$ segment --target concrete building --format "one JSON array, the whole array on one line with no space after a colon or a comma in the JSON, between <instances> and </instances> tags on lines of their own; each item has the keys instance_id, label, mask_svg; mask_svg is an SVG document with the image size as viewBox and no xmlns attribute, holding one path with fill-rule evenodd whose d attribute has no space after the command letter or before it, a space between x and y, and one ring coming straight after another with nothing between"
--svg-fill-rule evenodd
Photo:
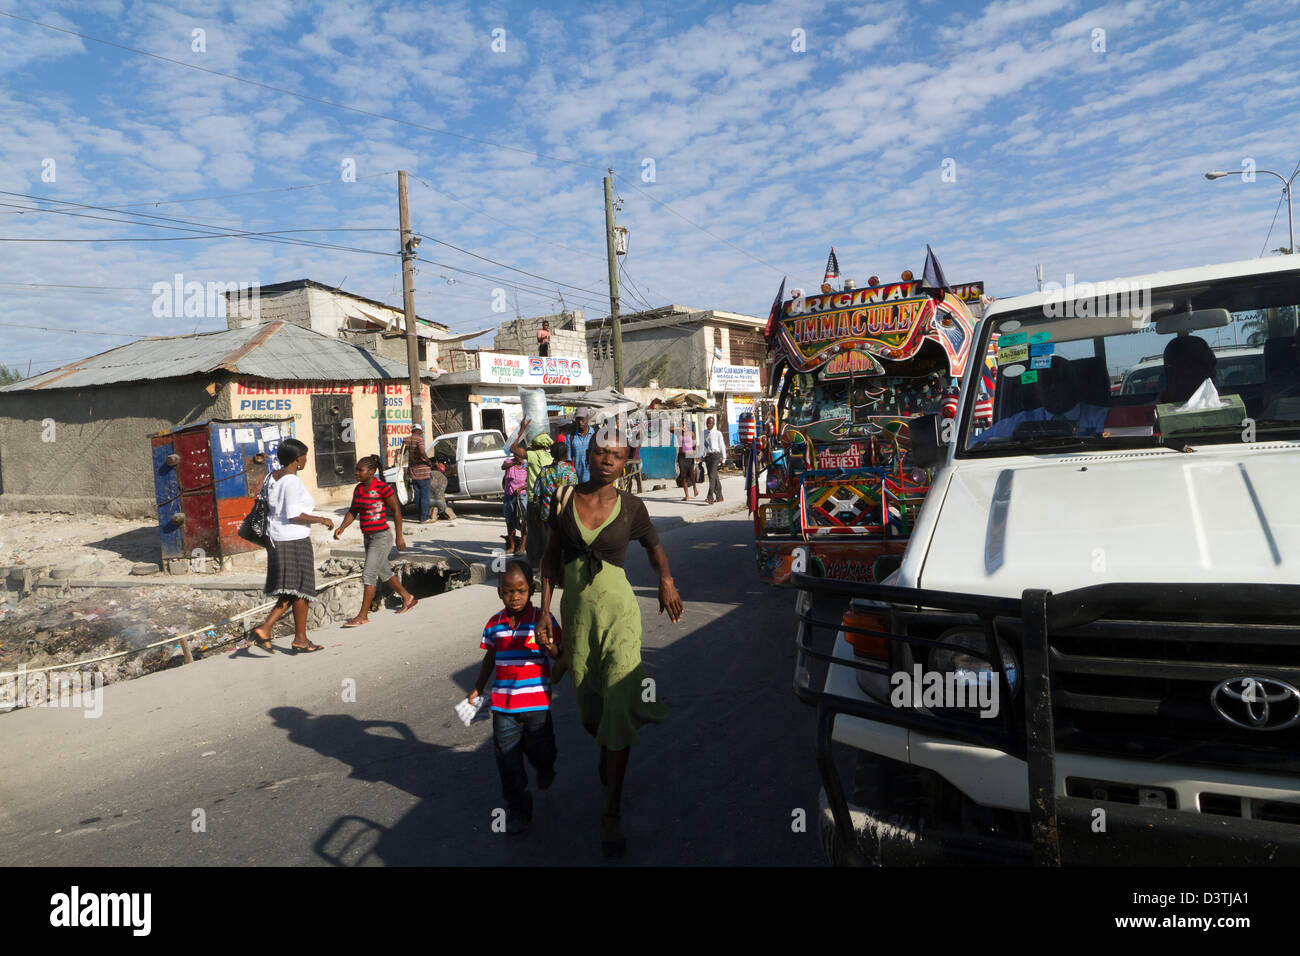
<instances>
[{"instance_id":1,"label":"concrete building","mask_svg":"<svg viewBox=\"0 0 1300 956\"><path fill-rule=\"evenodd\" d=\"M584 311L576 310L571 312L533 318L521 318L502 324L494 340L493 350L538 356L537 332L542 328L542 322L550 322L549 356L585 359L589 358Z\"/></svg>"},{"instance_id":2,"label":"concrete building","mask_svg":"<svg viewBox=\"0 0 1300 956\"><path fill-rule=\"evenodd\" d=\"M247 293L227 292L227 325L230 330L274 322L285 322L362 347L384 358L404 363L408 360L403 308L333 288L309 279L300 279L259 287L250 303ZM489 327L452 335L446 325L416 315L418 356L421 369L447 368L447 350L493 330Z\"/></svg>"},{"instance_id":3,"label":"concrete building","mask_svg":"<svg viewBox=\"0 0 1300 956\"><path fill-rule=\"evenodd\" d=\"M435 379L434 394L436 403L465 422L465 429L498 429L508 436L516 429L522 414L519 391L522 387L561 391L591 386L593 379L587 348L586 322L581 310L554 315L512 320L502 325L494 339L494 349L466 349L451 347L444 352L448 372ZM551 331L549 355L539 356L536 334L544 321L549 321Z\"/></svg>"},{"instance_id":4,"label":"concrete building","mask_svg":"<svg viewBox=\"0 0 1300 956\"><path fill-rule=\"evenodd\" d=\"M754 410L754 398L767 387L765 319L721 310L699 310L675 304L620 316L624 389L645 401L651 396L665 398L688 389L708 396L712 405L720 409L718 426L734 445L738 414ZM612 330L608 316L586 322L587 336L592 355L594 387L614 387Z\"/></svg>"},{"instance_id":5,"label":"concrete building","mask_svg":"<svg viewBox=\"0 0 1300 956\"><path fill-rule=\"evenodd\" d=\"M715 365L758 367L760 383L766 385L766 345L763 335L766 319L718 310L701 310L678 305L670 305L620 316L624 387L710 390L710 373ZM613 387L613 350L612 331L608 316L586 322L588 346L591 353L595 387Z\"/></svg>"},{"instance_id":6,"label":"concrete building","mask_svg":"<svg viewBox=\"0 0 1300 956\"><path fill-rule=\"evenodd\" d=\"M308 468L300 475L321 506L348 501L353 484L356 457L377 452L388 461L411 429L409 378L406 366L300 324L280 320L212 333L142 339L0 389L0 508L20 510L59 510L149 517L156 512L150 436L179 425L214 420L293 418L292 434L309 445ZM461 421L435 404L433 432L461 428ZM428 384L420 388L427 404Z\"/></svg>"}]
</instances>

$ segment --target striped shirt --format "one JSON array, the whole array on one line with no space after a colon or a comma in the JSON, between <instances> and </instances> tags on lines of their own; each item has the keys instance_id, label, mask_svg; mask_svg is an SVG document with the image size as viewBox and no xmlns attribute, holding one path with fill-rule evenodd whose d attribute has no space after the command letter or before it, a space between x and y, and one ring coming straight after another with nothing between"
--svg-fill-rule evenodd
<instances>
[{"instance_id":1,"label":"striped shirt","mask_svg":"<svg viewBox=\"0 0 1300 956\"><path fill-rule=\"evenodd\" d=\"M395 488L375 476L368 485L358 484L355 489L350 509L357 519L363 533L367 535L385 531L388 527L388 517L387 500L395 494Z\"/></svg>"},{"instance_id":2,"label":"striped shirt","mask_svg":"<svg viewBox=\"0 0 1300 956\"><path fill-rule=\"evenodd\" d=\"M508 613L504 608L490 619L483 631L481 649L495 651L495 667L491 695L491 710L504 713L517 713L549 709L551 699L550 676L550 658L537 644L535 633L541 610L530 603L521 616L518 627L511 627ZM560 641L560 624L551 615L551 634L558 647Z\"/></svg>"}]
</instances>

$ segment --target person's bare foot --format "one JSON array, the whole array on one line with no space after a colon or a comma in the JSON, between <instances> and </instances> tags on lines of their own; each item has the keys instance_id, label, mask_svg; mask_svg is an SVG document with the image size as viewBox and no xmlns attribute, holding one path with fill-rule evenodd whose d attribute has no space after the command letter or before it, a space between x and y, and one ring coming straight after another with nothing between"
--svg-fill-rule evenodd
<instances>
[{"instance_id":1,"label":"person's bare foot","mask_svg":"<svg viewBox=\"0 0 1300 956\"><path fill-rule=\"evenodd\" d=\"M418 604L418 600L412 596L409 601L404 601L402 606L396 613L400 614L410 610Z\"/></svg>"}]
</instances>

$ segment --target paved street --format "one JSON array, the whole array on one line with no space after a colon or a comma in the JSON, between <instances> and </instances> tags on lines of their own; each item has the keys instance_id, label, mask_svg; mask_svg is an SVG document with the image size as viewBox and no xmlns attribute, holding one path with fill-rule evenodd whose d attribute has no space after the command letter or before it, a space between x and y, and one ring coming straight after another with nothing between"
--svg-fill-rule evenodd
<instances>
[{"instance_id":1,"label":"paved street","mask_svg":"<svg viewBox=\"0 0 1300 956\"><path fill-rule=\"evenodd\" d=\"M224 864L229 865L598 864L601 799L594 746L577 722L569 681L560 683L554 707L560 751L557 782L538 795L532 832L518 837L492 832L492 810L502 805L488 719L464 728L451 711L473 682L482 653L476 648L482 624L499 606L494 588L476 585L429 599L407 617L381 612L367 628L315 632L326 650L306 658L248 650L106 688L103 717L86 720L80 710L30 709L0 718L0 836L7 864ZM767 589L755 580L751 523L741 511L667 532L663 538L687 612L678 626L658 614L651 573L638 545L629 554L629 571L645 620L644 658L672 715L664 725L646 728L631 760L624 813L630 849L625 864L820 864L815 818L818 784L812 749L813 713L791 693L793 606L791 594ZM792 810L808 810L808 832L792 833ZM355 681L355 703L343 702L346 681ZM193 832L196 809L204 812L206 832Z\"/></svg>"}]
</instances>

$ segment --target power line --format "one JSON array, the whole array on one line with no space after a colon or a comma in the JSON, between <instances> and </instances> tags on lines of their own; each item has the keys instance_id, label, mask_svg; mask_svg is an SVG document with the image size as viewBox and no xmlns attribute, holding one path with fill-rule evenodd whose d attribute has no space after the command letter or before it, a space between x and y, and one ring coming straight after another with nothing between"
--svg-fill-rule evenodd
<instances>
[{"instance_id":1,"label":"power line","mask_svg":"<svg viewBox=\"0 0 1300 956\"><path fill-rule=\"evenodd\" d=\"M438 189L419 177L412 176L415 180L431 190L465 207L475 214L483 216L493 221L567 251L603 262L605 257L573 248L522 228L516 223L509 222L495 217L444 191Z\"/></svg>"},{"instance_id":2,"label":"power line","mask_svg":"<svg viewBox=\"0 0 1300 956\"><path fill-rule=\"evenodd\" d=\"M211 201L278 192L294 191L333 185L348 184L341 180L330 180L294 186L272 188L212 196L182 199L141 201L107 206L102 208L123 209L139 206L155 207L166 205ZM398 170L389 170L383 172L356 177L356 181L371 179L394 174Z\"/></svg>"},{"instance_id":3,"label":"power line","mask_svg":"<svg viewBox=\"0 0 1300 956\"><path fill-rule=\"evenodd\" d=\"M714 239L734 249L749 258L783 275L787 274L785 270L782 270L768 262L755 256L736 244L714 233L685 216L669 205L655 197L647 191L641 189L633 183L611 170L612 175L680 219Z\"/></svg>"},{"instance_id":4,"label":"power line","mask_svg":"<svg viewBox=\"0 0 1300 956\"><path fill-rule=\"evenodd\" d=\"M125 337L135 339L141 337L135 333L114 333L91 330L48 327L35 325L4 322L0 322L0 326L55 332L60 332L72 334L84 334L117 337Z\"/></svg>"},{"instance_id":5,"label":"power line","mask_svg":"<svg viewBox=\"0 0 1300 956\"><path fill-rule=\"evenodd\" d=\"M383 255L400 255L396 253L386 253L369 250L363 250L331 243L321 243L295 239L278 238L283 234L295 232L325 231L372 231L383 232L394 231L391 227L375 228L360 228L348 227L309 229L294 229L260 232L231 232L222 227L196 220L143 213L127 212L123 215L169 223L180 223L216 231L211 234L213 238L249 238L260 241ZM0 195L8 195L39 202L45 202L85 209L115 212L112 208L60 199L0 190ZM28 211L57 212L62 214L75 215L65 210L54 210L37 207L23 207ZM113 221L136 225L155 226L156 223L109 219ZM67 239L74 242L91 241L123 241L114 239L96 240ZM28 240L2 240L7 241L59 241L32 239ZM85 218L105 218L86 215ZM183 230L193 232L199 230Z\"/></svg>"},{"instance_id":6,"label":"power line","mask_svg":"<svg viewBox=\"0 0 1300 956\"><path fill-rule=\"evenodd\" d=\"M1257 258L1262 258L1271 238L1271 234L1276 223L1282 202L1286 199L1290 190L1289 184L1279 198L1269 229L1259 255ZM1292 181L1300 170L1300 162L1299 161L1291 177Z\"/></svg>"},{"instance_id":7,"label":"power line","mask_svg":"<svg viewBox=\"0 0 1300 956\"><path fill-rule=\"evenodd\" d=\"M571 289L597 296L603 295L601 292L591 290L517 268L488 257L477 254L451 243L440 240L422 233L417 233L420 237L456 250L462 253L512 271L518 272L524 275Z\"/></svg>"},{"instance_id":8,"label":"power line","mask_svg":"<svg viewBox=\"0 0 1300 956\"><path fill-rule=\"evenodd\" d=\"M41 288L68 289L105 290L122 291L141 291L136 287L121 287L43 283L28 283L6 282L0 281L0 286L36 287Z\"/></svg>"},{"instance_id":9,"label":"power line","mask_svg":"<svg viewBox=\"0 0 1300 956\"><path fill-rule=\"evenodd\" d=\"M428 126L396 117L338 103L332 101L200 66L39 21L0 11L0 15L23 22L136 54L260 88L306 101L422 130L426 132L501 149L555 162L585 168L597 168L586 163L540 153L519 147L502 144L447 130Z\"/></svg>"},{"instance_id":10,"label":"power line","mask_svg":"<svg viewBox=\"0 0 1300 956\"><path fill-rule=\"evenodd\" d=\"M417 261L428 263L443 268L459 272L507 287L549 294L549 290L522 283L517 280L509 280L502 277L485 274L422 257L417 256ZM579 299L583 296L572 296Z\"/></svg>"}]
</instances>

